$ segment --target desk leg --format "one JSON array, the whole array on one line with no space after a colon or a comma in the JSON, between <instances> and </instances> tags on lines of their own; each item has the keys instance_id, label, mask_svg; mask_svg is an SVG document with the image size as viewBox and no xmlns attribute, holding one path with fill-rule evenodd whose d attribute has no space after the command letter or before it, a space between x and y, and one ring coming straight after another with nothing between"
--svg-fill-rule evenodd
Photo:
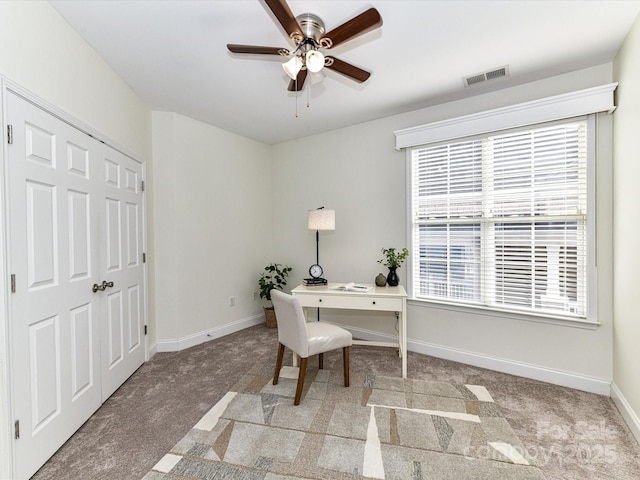
<instances>
[{"instance_id":1,"label":"desk leg","mask_svg":"<svg viewBox=\"0 0 640 480\"><path fill-rule=\"evenodd\" d=\"M407 379L407 350L406 327L406 302L403 302L403 309L400 313L399 326L399 336L400 350L402 358L402 377Z\"/></svg>"},{"instance_id":2,"label":"desk leg","mask_svg":"<svg viewBox=\"0 0 640 480\"><path fill-rule=\"evenodd\" d=\"M398 330L398 354L400 358L404 358L404 352L403 343L402 341L404 328L403 325L403 313L401 312L395 312L397 320Z\"/></svg>"}]
</instances>

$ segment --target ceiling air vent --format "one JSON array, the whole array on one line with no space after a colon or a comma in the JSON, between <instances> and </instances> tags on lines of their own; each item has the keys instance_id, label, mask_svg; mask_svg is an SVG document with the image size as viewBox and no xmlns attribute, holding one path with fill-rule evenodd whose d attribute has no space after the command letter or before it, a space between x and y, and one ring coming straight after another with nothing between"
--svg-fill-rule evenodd
<instances>
[{"instance_id":1,"label":"ceiling air vent","mask_svg":"<svg viewBox=\"0 0 640 480\"><path fill-rule=\"evenodd\" d=\"M489 71L469 76L463 78L463 82L465 87L469 87L483 83L493 80L505 77L509 75L508 66L503 66Z\"/></svg>"}]
</instances>

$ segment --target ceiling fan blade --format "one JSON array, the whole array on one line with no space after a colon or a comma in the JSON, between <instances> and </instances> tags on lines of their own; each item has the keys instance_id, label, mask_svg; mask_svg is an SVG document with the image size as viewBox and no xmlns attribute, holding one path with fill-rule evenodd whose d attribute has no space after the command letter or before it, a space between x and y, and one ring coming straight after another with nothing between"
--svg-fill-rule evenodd
<instances>
[{"instance_id":1,"label":"ceiling fan blade","mask_svg":"<svg viewBox=\"0 0 640 480\"><path fill-rule=\"evenodd\" d=\"M297 43L304 39L301 28L286 1L287 0L265 0L265 2L269 8L273 13L278 21L292 40Z\"/></svg>"},{"instance_id":2,"label":"ceiling fan blade","mask_svg":"<svg viewBox=\"0 0 640 480\"><path fill-rule=\"evenodd\" d=\"M346 62L340 60L334 57L329 56L325 57L326 62L325 67L348 77L360 83L364 82L370 77L371 73L366 71Z\"/></svg>"},{"instance_id":3,"label":"ceiling fan blade","mask_svg":"<svg viewBox=\"0 0 640 480\"><path fill-rule=\"evenodd\" d=\"M307 69L303 69L299 71L296 80L290 80L287 90L290 91L300 91L303 89L306 77L307 77Z\"/></svg>"},{"instance_id":4,"label":"ceiling fan blade","mask_svg":"<svg viewBox=\"0 0 640 480\"><path fill-rule=\"evenodd\" d=\"M329 49L347 41L355 37L382 25L382 19L378 11L374 8L369 8L368 10L337 27L321 37L319 41L320 45L324 48Z\"/></svg>"},{"instance_id":5,"label":"ceiling fan blade","mask_svg":"<svg viewBox=\"0 0 640 480\"><path fill-rule=\"evenodd\" d=\"M288 49L284 48L261 46L243 45L231 44L227 44L228 50L233 53L250 54L258 54L275 55L288 56L290 53Z\"/></svg>"}]
</instances>

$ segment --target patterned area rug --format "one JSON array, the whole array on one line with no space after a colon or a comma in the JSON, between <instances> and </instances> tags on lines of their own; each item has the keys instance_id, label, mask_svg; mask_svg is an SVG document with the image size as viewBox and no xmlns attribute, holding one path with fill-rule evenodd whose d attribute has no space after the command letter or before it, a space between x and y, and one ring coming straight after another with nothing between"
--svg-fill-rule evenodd
<instances>
[{"instance_id":1,"label":"patterned area rug","mask_svg":"<svg viewBox=\"0 0 640 480\"><path fill-rule=\"evenodd\" d=\"M297 375L297 368L284 366L278 386L271 385L273 368L256 364L193 428L174 448L159 461L143 480L225 479L258 480L316 479L321 480L389 479L440 480L487 479L532 480L546 478L538 468L529 464L525 448L501 414L486 388L473 385L458 385L441 382L352 374L350 387L345 388L341 371L315 370L309 367L301 404L293 407Z\"/></svg>"}]
</instances>

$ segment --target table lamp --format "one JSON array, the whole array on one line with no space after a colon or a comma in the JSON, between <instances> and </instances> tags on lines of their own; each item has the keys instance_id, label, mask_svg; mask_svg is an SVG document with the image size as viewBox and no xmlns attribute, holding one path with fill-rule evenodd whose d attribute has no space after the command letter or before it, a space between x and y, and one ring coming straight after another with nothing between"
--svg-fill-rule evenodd
<instances>
[{"instance_id":1,"label":"table lamp","mask_svg":"<svg viewBox=\"0 0 640 480\"><path fill-rule=\"evenodd\" d=\"M308 230L316 230L316 263L309 268L309 274L311 278L305 279L305 284L310 285L327 285L327 280L323 278L323 270L319 263L319 231L335 231L335 210L331 210L321 207L317 209L308 211Z\"/></svg>"}]
</instances>

